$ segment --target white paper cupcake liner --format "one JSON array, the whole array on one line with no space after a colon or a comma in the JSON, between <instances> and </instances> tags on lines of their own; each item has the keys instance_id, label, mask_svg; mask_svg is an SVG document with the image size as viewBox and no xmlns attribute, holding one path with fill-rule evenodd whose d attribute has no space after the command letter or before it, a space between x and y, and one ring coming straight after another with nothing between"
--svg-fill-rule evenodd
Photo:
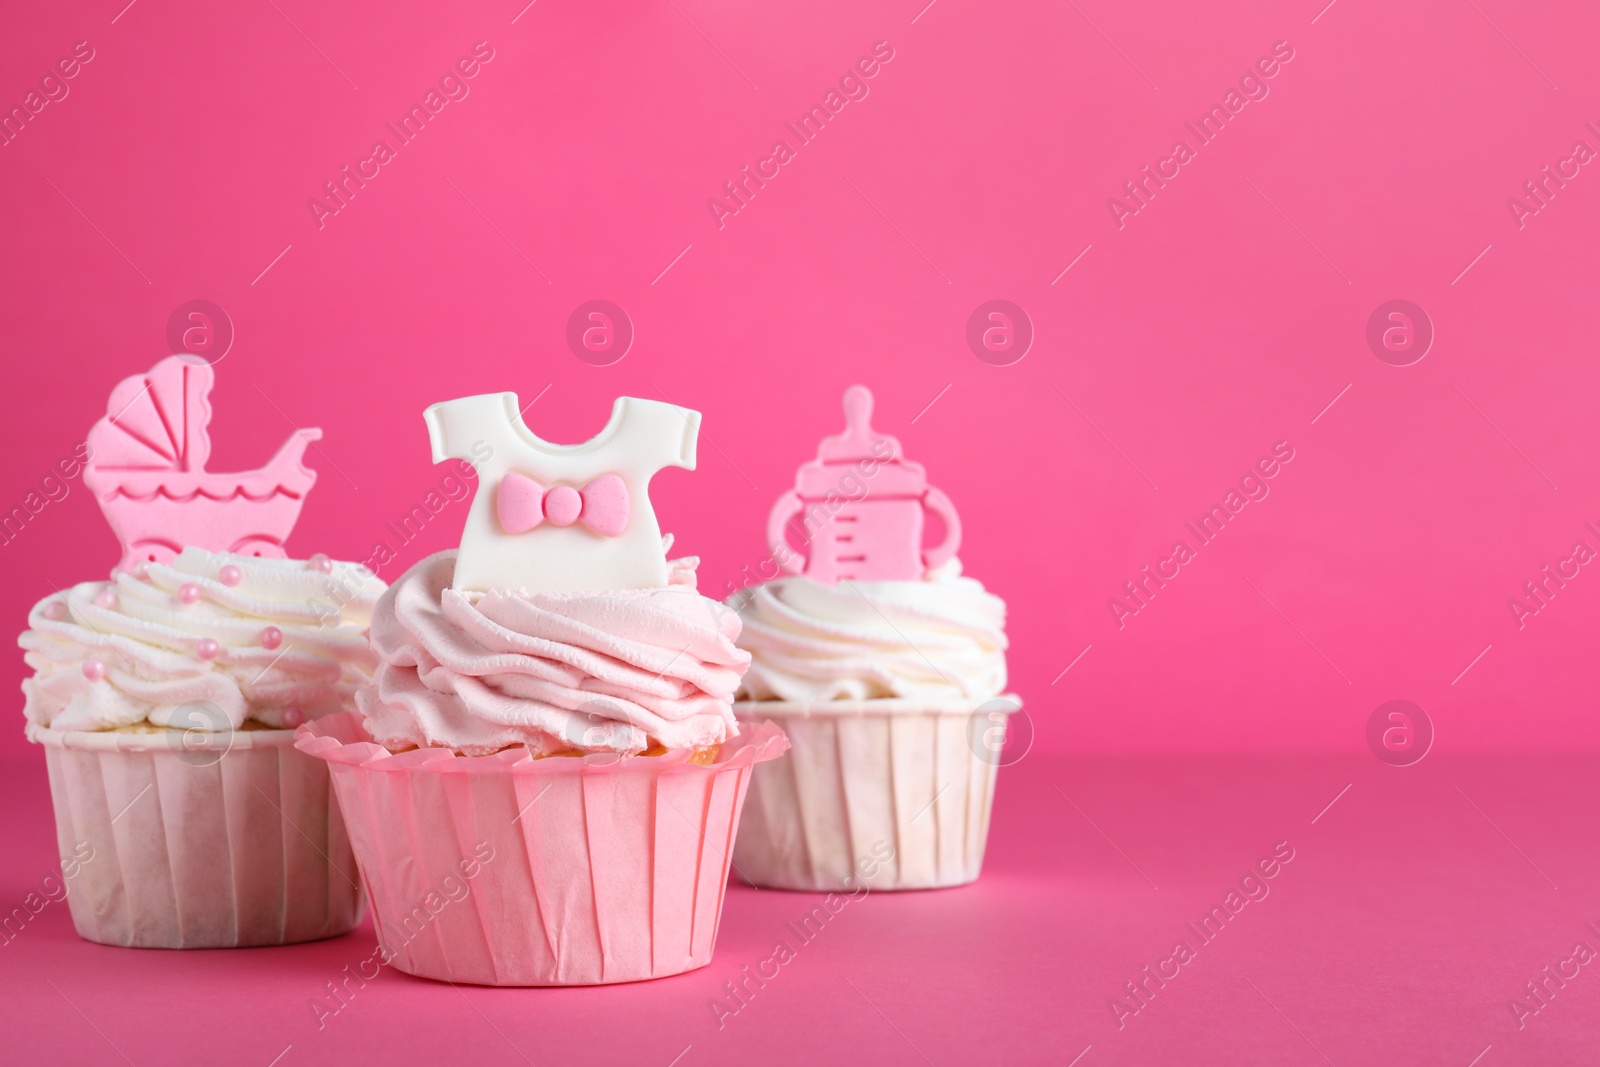
<instances>
[{"instance_id":1,"label":"white paper cupcake liner","mask_svg":"<svg viewBox=\"0 0 1600 1067\"><path fill-rule=\"evenodd\" d=\"M202 738L211 748L183 748L184 730L143 733L60 731L29 725L26 736L45 748L62 862L79 864L67 897L76 930L84 939L110 945L151 948L218 948L280 945L337 936L353 929L362 914L357 870L325 764L295 750L291 730L241 731Z\"/></svg>"},{"instance_id":2,"label":"white paper cupcake liner","mask_svg":"<svg viewBox=\"0 0 1600 1067\"><path fill-rule=\"evenodd\" d=\"M999 759L979 742L992 727L991 712L1020 709L1021 700L1009 695L990 702L942 705L886 699L805 704L783 701L740 702L733 707L741 722L771 720L791 739L788 756L759 769L753 780L733 856L740 878L759 887L814 891L855 890L864 884L877 891L951 887L976 880L981 870Z\"/></svg>"},{"instance_id":3,"label":"white paper cupcake liner","mask_svg":"<svg viewBox=\"0 0 1600 1067\"><path fill-rule=\"evenodd\" d=\"M412 975L453 982L503 986L594 985L659 978L704 966L711 960L741 806L754 764L778 757L787 746L783 734L771 724L752 726L724 745L711 765L690 763L690 750L624 758L602 755L534 759L524 747L475 758L434 747L393 754L372 741L356 714L342 713L301 726L296 744L330 766L372 907L384 961Z\"/></svg>"}]
</instances>

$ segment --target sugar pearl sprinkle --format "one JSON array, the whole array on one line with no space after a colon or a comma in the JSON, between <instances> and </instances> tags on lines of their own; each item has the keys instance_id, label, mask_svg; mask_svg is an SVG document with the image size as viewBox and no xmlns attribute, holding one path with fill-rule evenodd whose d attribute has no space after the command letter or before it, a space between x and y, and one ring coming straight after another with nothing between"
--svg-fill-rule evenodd
<instances>
[{"instance_id":1,"label":"sugar pearl sprinkle","mask_svg":"<svg viewBox=\"0 0 1600 1067\"><path fill-rule=\"evenodd\" d=\"M305 720L304 713L298 708L292 707L285 710L282 715L282 719L286 728L295 728L302 724Z\"/></svg>"},{"instance_id":2,"label":"sugar pearl sprinkle","mask_svg":"<svg viewBox=\"0 0 1600 1067\"><path fill-rule=\"evenodd\" d=\"M104 678L106 671L105 663L97 659L89 659L83 662L81 670L83 675L89 682L97 682Z\"/></svg>"},{"instance_id":3,"label":"sugar pearl sprinkle","mask_svg":"<svg viewBox=\"0 0 1600 1067\"><path fill-rule=\"evenodd\" d=\"M192 605L200 600L201 592L199 586L194 583L183 583L177 591L177 597L180 602L186 605Z\"/></svg>"},{"instance_id":4,"label":"sugar pearl sprinkle","mask_svg":"<svg viewBox=\"0 0 1600 1067\"><path fill-rule=\"evenodd\" d=\"M242 579L242 573L238 567L232 564L223 566L219 573L219 579L223 585L230 587L238 586Z\"/></svg>"},{"instance_id":5,"label":"sugar pearl sprinkle","mask_svg":"<svg viewBox=\"0 0 1600 1067\"><path fill-rule=\"evenodd\" d=\"M282 632L277 626L267 626L260 631L259 640L262 647L268 650L275 650L282 644Z\"/></svg>"},{"instance_id":6,"label":"sugar pearl sprinkle","mask_svg":"<svg viewBox=\"0 0 1600 1067\"><path fill-rule=\"evenodd\" d=\"M323 574L331 574L333 569L333 562L330 557L322 553L316 553L311 556L307 564L311 569Z\"/></svg>"},{"instance_id":7,"label":"sugar pearl sprinkle","mask_svg":"<svg viewBox=\"0 0 1600 1067\"><path fill-rule=\"evenodd\" d=\"M100 607L107 609L115 609L118 605L119 601L117 593L114 589L108 587L100 590L95 597L95 603Z\"/></svg>"},{"instance_id":8,"label":"sugar pearl sprinkle","mask_svg":"<svg viewBox=\"0 0 1600 1067\"><path fill-rule=\"evenodd\" d=\"M149 573L149 562L141 560L134 565L132 572L135 577L142 580L147 580Z\"/></svg>"},{"instance_id":9,"label":"sugar pearl sprinkle","mask_svg":"<svg viewBox=\"0 0 1600 1067\"><path fill-rule=\"evenodd\" d=\"M68 614L68 608L62 600L50 600L42 609L43 616L47 619L53 621L60 621L66 618Z\"/></svg>"},{"instance_id":10,"label":"sugar pearl sprinkle","mask_svg":"<svg viewBox=\"0 0 1600 1067\"><path fill-rule=\"evenodd\" d=\"M201 659L210 660L217 658L221 651L221 645L213 638L203 638L197 643L196 652Z\"/></svg>"}]
</instances>

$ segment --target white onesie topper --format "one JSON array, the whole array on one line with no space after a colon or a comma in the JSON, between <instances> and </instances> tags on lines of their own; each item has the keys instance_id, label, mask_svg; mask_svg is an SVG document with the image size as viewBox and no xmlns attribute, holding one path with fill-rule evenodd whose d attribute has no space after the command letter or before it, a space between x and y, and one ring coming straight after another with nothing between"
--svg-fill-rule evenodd
<instances>
[{"instance_id":1,"label":"white onesie topper","mask_svg":"<svg viewBox=\"0 0 1600 1067\"><path fill-rule=\"evenodd\" d=\"M463 531L452 584L457 590L555 592L664 587L669 583L662 535L648 496L648 481L664 466L695 468L700 413L666 403L627 397L616 399L607 427L589 441L571 445L550 444L533 434L522 420L516 393L504 392L463 398L430 406L424 411L435 464L451 457L474 462L479 482Z\"/></svg>"}]
</instances>

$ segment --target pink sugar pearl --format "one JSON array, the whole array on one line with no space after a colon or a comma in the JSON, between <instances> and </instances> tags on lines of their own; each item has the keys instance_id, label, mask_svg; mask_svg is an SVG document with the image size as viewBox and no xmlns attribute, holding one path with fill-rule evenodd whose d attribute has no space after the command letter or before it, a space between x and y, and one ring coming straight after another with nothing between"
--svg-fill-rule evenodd
<instances>
[{"instance_id":1,"label":"pink sugar pearl","mask_svg":"<svg viewBox=\"0 0 1600 1067\"><path fill-rule=\"evenodd\" d=\"M333 567L333 562L330 557L322 553L316 553L311 556L308 562L309 567L314 570L324 574L331 574Z\"/></svg>"},{"instance_id":2,"label":"pink sugar pearl","mask_svg":"<svg viewBox=\"0 0 1600 1067\"><path fill-rule=\"evenodd\" d=\"M280 629L274 626L267 626L260 631L259 640L262 647L268 650L275 650L282 644L282 634Z\"/></svg>"},{"instance_id":3,"label":"pink sugar pearl","mask_svg":"<svg viewBox=\"0 0 1600 1067\"><path fill-rule=\"evenodd\" d=\"M135 577L142 580L148 580L149 566L148 562L142 560L133 565L132 572Z\"/></svg>"},{"instance_id":4,"label":"pink sugar pearl","mask_svg":"<svg viewBox=\"0 0 1600 1067\"><path fill-rule=\"evenodd\" d=\"M99 591L95 597L95 603L102 608L111 609L115 609L118 605L119 601L117 593L114 589L107 587Z\"/></svg>"},{"instance_id":5,"label":"pink sugar pearl","mask_svg":"<svg viewBox=\"0 0 1600 1067\"><path fill-rule=\"evenodd\" d=\"M192 605L200 599L201 593L199 586L193 583L185 583L177 590L177 597L180 602L186 605Z\"/></svg>"},{"instance_id":6,"label":"pink sugar pearl","mask_svg":"<svg viewBox=\"0 0 1600 1067\"><path fill-rule=\"evenodd\" d=\"M219 573L219 580L226 586L233 587L239 585L242 579L242 573L238 567L230 564L222 567Z\"/></svg>"},{"instance_id":7,"label":"pink sugar pearl","mask_svg":"<svg viewBox=\"0 0 1600 1067\"><path fill-rule=\"evenodd\" d=\"M215 659L221 653L221 646L217 641L211 638L203 638L197 643L196 652L202 659L209 660Z\"/></svg>"},{"instance_id":8,"label":"pink sugar pearl","mask_svg":"<svg viewBox=\"0 0 1600 1067\"><path fill-rule=\"evenodd\" d=\"M45 618L52 621L59 621L66 618L68 614L68 609L65 603L59 600L52 600L43 607L42 613Z\"/></svg>"},{"instance_id":9,"label":"pink sugar pearl","mask_svg":"<svg viewBox=\"0 0 1600 1067\"><path fill-rule=\"evenodd\" d=\"M284 711L282 717L285 727L290 728L299 727L305 720L303 712L297 708L291 707Z\"/></svg>"},{"instance_id":10,"label":"pink sugar pearl","mask_svg":"<svg viewBox=\"0 0 1600 1067\"><path fill-rule=\"evenodd\" d=\"M104 678L106 671L105 663L97 659L87 659L82 665L82 675L91 682L97 682Z\"/></svg>"}]
</instances>

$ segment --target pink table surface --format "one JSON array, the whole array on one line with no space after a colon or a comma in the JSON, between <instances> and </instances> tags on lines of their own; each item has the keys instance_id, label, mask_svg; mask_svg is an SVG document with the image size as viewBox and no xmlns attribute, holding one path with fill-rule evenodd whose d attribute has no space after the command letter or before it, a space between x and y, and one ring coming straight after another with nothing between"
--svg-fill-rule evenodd
<instances>
[{"instance_id":1,"label":"pink table surface","mask_svg":"<svg viewBox=\"0 0 1600 1067\"><path fill-rule=\"evenodd\" d=\"M269 950L170 952L102 948L76 939L64 905L52 905L0 951L0 1002L6 1003L8 1061L149 1065L209 1061L281 1067L332 1063L637 1064L659 1067L731 1063L1025 1064L1436 1064L1451 1067L1595 1063L1600 1033L1600 967L1582 966L1520 1030L1507 1002L1570 956L1577 941L1600 949L1600 864L1589 828L1600 790L1592 755L1461 756L1438 752L1412 768L1392 769L1367 756L1031 757L1002 771L987 870L971 888L868 897L848 905L807 944L786 928L819 902L818 895L730 888L713 964L684 976L621 987L536 990L455 988L384 971L319 1028L311 1003L343 969L372 955L371 926L328 942ZM0 779L0 844L11 859L0 876L0 903L11 908L54 866L54 847L42 765L11 762ZM1257 860L1285 840L1295 851L1261 900L1250 903L1120 1030L1108 1003L1148 964L1154 966ZM722 1024L709 1004L782 939L796 956Z\"/></svg>"}]
</instances>

